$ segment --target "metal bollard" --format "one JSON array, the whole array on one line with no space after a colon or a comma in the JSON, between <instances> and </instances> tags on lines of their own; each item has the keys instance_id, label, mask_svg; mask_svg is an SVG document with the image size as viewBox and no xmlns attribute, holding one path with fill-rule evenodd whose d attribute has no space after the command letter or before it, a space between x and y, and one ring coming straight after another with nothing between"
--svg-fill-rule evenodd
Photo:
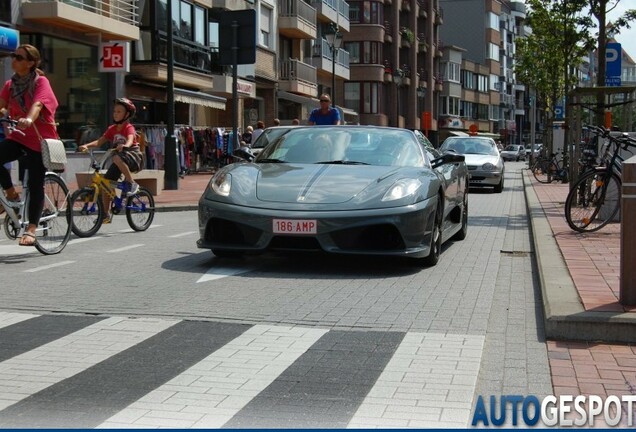
<instances>
[{"instance_id":1,"label":"metal bollard","mask_svg":"<svg viewBox=\"0 0 636 432\"><path fill-rule=\"evenodd\" d=\"M619 303L625 306L631 306L636 305L636 249L633 244L636 244L636 155L623 162L622 167L621 219L621 228L620 251L621 255L620 264L620 290Z\"/></svg>"}]
</instances>

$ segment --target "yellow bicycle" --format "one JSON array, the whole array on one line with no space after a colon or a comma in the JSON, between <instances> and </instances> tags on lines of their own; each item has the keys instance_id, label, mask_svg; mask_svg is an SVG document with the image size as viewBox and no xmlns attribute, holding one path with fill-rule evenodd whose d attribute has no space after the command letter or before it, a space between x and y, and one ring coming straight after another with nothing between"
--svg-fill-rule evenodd
<instances>
[{"instance_id":1,"label":"yellow bicycle","mask_svg":"<svg viewBox=\"0 0 636 432\"><path fill-rule=\"evenodd\" d=\"M141 186L136 194L128 196L129 183L119 180L114 188L109 180L100 173L100 165L91 151L91 168L94 170L90 185L74 192L71 197L73 211L72 232L79 237L89 237L95 234L104 222L105 213L101 194L107 194L111 200L111 217L125 210L126 217L129 225L134 231L144 231L149 228L154 218L155 206L153 195L146 189ZM107 152L103 160L109 156L111 152Z\"/></svg>"}]
</instances>

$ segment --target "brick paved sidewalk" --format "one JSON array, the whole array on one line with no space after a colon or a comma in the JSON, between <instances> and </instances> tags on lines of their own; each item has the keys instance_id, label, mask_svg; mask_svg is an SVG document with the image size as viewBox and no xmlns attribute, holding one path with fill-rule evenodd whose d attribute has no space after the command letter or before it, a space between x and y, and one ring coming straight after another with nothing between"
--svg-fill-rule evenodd
<instances>
[{"instance_id":1,"label":"brick paved sidewalk","mask_svg":"<svg viewBox=\"0 0 636 432\"><path fill-rule=\"evenodd\" d=\"M611 223L597 232L589 233L579 233L572 230L568 225L564 215L564 205L569 189L569 185L560 183L542 184L537 182L533 176L529 175L535 192L546 214L548 221L584 307L588 311L627 312L636 312L636 308L624 307L618 303L620 284L620 223Z\"/></svg>"}]
</instances>

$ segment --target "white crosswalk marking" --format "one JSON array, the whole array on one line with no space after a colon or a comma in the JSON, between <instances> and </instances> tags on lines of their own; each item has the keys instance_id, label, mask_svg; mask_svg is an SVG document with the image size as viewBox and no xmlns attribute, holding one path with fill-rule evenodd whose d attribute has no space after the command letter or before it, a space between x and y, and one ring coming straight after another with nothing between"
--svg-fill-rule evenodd
<instances>
[{"instance_id":1,"label":"white crosswalk marking","mask_svg":"<svg viewBox=\"0 0 636 432\"><path fill-rule=\"evenodd\" d=\"M309 406L302 403L286 405L295 393L315 400L324 406L346 400L337 395L313 393L312 386L322 387L310 377L324 376L328 385L330 364L319 359L348 359L329 352L334 339L329 339L328 329L278 325L255 325L239 332L239 336L202 354L152 390L153 382L127 401L124 395L134 389L121 388L125 403L118 406L94 404L84 407L87 413L106 410L107 414L88 427L102 428L219 428L236 421L279 397L285 408L296 407L299 420L311 414ZM484 343L484 336L407 332L368 393L361 394L347 428L464 428L469 425ZM128 349L183 321L148 318L139 319L112 317L18 355L0 363L0 420L10 423L32 412L34 417L66 416L64 407L47 410L46 399L33 401L41 390L59 391L62 399L69 388L80 388L85 377L93 385L91 378L81 373L118 354L132 358L139 354ZM26 313L0 312L0 329L40 316ZM369 353L364 346L343 347L336 344L333 351L349 350L350 360L363 364ZM303 375L288 375L290 369L295 374L306 369L307 387L288 392L290 377L303 381ZM216 323L200 322L193 327L205 332ZM367 382L352 382L350 389L367 386ZM78 382L68 386L61 382L71 377ZM276 401L269 418L277 419ZM161 335L153 343L153 347L162 347ZM91 402L114 400L97 398Z\"/></svg>"},{"instance_id":2,"label":"white crosswalk marking","mask_svg":"<svg viewBox=\"0 0 636 432\"><path fill-rule=\"evenodd\" d=\"M484 336L472 336L419 333L407 333L402 342L349 424L348 428L407 428L464 428L468 425L484 342Z\"/></svg>"},{"instance_id":3,"label":"white crosswalk marking","mask_svg":"<svg viewBox=\"0 0 636 432\"><path fill-rule=\"evenodd\" d=\"M98 322L83 329L0 363L0 411L13 404L54 384L85 370L94 365L176 324L178 320L166 320L146 318L135 319L115 317Z\"/></svg>"},{"instance_id":4,"label":"white crosswalk marking","mask_svg":"<svg viewBox=\"0 0 636 432\"><path fill-rule=\"evenodd\" d=\"M21 313L5 312L0 312L0 329L23 321L40 316L38 315Z\"/></svg>"},{"instance_id":5,"label":"white crosswalk marking","mask_svg":"<svg viewBox=\"0 0 636 432\"><path fill-rule=\"evenodd\" d=\"M308 328L256 325L197 364L104 422L99 428L127 428L168 426L173 427L219 428L224 424L253 398L270 384L288 367L328 330Z\"/></svg>"}]
</instances>

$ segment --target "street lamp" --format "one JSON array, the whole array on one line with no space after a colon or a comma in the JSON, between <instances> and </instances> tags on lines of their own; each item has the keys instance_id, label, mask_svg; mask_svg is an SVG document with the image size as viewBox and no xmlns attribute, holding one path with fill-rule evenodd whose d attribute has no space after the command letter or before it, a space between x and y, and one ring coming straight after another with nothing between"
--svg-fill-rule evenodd
<instances>
[{"instance_id":1,"label":"street lamp","mask_svg":"<svg viewBox=\"0 0 636 432\"><path fill-rule=\"evenodd\" d=\"M337 26L335 23L331 23L329 30L325 35L332 55L332 105L335 109L336 105L335 75L335 70L336 58L338 51L342 43L342 35L339 31Z\"/></svg>"},{"instance_id":2,"label":"street lamp","mask_svg":"<svg viewBox=\"0 0 636 432\"><path fill-rule=\"evenodd\" d=\"M418 86L416 92L417 90L418 104L418 113L420 120L420 129L424 129L423 121L422 116L422 101L426 95L426 88L422 87L423 86Z\"/></svg>"},{"instance_id":3,"label":"street lamp","mask_svg":"<svg viewBox=\"0 0 636 432\"><path fill-rule=\"evenodd\" d=\"M393 73L393 79L396 85L396 127L399 127L400 107L400 87L402 83L404 75L403 71L399 69L395 69Z\"/></svg>"}]
</instances>

